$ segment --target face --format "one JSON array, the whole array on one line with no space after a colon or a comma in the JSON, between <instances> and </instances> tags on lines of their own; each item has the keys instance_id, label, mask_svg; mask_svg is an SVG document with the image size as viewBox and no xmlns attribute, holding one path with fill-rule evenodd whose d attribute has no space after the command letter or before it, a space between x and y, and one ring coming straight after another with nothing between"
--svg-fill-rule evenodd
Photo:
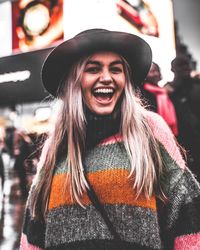
<instances>
[{"instance_id":1,"label":"face","mask_svg":"<svg viewBox=\"0 0 200 250\"><path fill-rule=\"evenodd\" d=\"M159 69L153 62L151 66L151 67L148 73L147 78L146 77L147 82L157 85L157 84L161 79L161 74Z\"/></svg>"},{"instance_id":2,"label":"face","mask_svg":"<svg viewBox=\"0 0 200 250\"><path fill-rule=\"evenodd\" d=\"M191 71L191 67L189 61L184 60L180 61L182 60L179 61L175 64L174 65L172 69L172 70L175 74L176 76L185 77L190 77Z\"/></svg>"},{"instance_id":3,"label":"face","mask_svg":"<svg viewBox=\"0 0 200 250\"><path fill-rule=\"evenodd\" d=\"M122 94L125 86L125 78L124 67L121 59L119 55L111 52L99 52L92 55L89 59L85 67L81 80L81 85L84 98L86 104L89 109L93 112L99 115L107 115L112 113Z\"/></svg>"}]
</instances>

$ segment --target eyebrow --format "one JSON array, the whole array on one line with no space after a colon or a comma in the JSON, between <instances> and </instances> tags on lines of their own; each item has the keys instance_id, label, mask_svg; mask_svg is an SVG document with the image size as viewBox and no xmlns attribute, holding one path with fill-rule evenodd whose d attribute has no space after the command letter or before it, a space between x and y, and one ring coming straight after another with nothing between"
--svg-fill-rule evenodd
<instances>
[{"instance_id":1,"label":"eyebrow","mask_svg":"<svg viewBox=\"0 0 200 250\"><path fill-rule=\"evenodd\" d=\"M95 61L91 60L89 60L86 65L91 64L101 66L102 65L101 62L97 61L93 60ZM117 64L121 64L123 67L123 62L121 60L117 60L112 62L111 61L110 66L112 66Z\"/></svg>"}]
</instances>

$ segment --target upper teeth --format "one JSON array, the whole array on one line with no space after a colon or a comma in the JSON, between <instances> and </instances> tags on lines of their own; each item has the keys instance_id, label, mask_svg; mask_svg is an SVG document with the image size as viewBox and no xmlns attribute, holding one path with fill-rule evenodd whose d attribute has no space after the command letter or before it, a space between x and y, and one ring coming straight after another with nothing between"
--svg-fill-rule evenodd
<instances>
[{"instance_id":1,"label":"upper teeth","mask_svg":"<svg viewBox=\"0 0 200 250\"><path fill-rule=\"evenodd\" d=\"M106 88L102 89L96 89L95 88L94 93L112 93L115 91L113 89L109 89Z\"/></svg>"}]
</instances>

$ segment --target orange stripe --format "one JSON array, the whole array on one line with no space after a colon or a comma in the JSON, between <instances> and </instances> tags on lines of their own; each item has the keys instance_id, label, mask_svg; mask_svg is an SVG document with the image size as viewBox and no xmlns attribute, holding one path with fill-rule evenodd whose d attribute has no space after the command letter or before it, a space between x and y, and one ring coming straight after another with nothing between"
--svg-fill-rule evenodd
<instances>
[{"instance_id":1,"label":"orange stripe","mask_svg":"<svg viewBox=\"0 0 200 250\"><path fill-rule=\"evenodd\" d=\"M100 200L104 204L124 204L143 207L148 208L154 209L155 211L156 207L155 196L148 200L142 194L136 201L136 195L132 187L133 185L133 179L128 177L129 172L127 170L117 169L113 169L111 170L101 171L88 174L88 179L94 188ZM53 179L49 205L49 210L63 205L71 205L75 204L71 200L69 192L64 192L64 183L67 177L66 174L57 174ZM84 194L82 200L85 205L91 204L90 200L88 199L87 194Z\"/></svg>"}]
</instances>

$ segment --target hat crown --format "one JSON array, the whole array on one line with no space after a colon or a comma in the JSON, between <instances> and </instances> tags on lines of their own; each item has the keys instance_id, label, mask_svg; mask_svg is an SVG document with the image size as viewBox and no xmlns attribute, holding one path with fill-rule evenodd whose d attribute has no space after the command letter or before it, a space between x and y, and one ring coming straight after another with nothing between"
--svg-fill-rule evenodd
<instances>
[{"instance_id":1,"label":"hat crown","mask_svg":"<svg viewBox=\"0 0 200 250\"><path fill-rule=\"evenodd\" d=\"M105 32L109 32L109 31L105 29L99 29L101 28L97 29L91 29L85 30L81 32L74 36L76 37L83 36L81 35L86 35L94 33Z\"/></svg>"}]
</instances>

